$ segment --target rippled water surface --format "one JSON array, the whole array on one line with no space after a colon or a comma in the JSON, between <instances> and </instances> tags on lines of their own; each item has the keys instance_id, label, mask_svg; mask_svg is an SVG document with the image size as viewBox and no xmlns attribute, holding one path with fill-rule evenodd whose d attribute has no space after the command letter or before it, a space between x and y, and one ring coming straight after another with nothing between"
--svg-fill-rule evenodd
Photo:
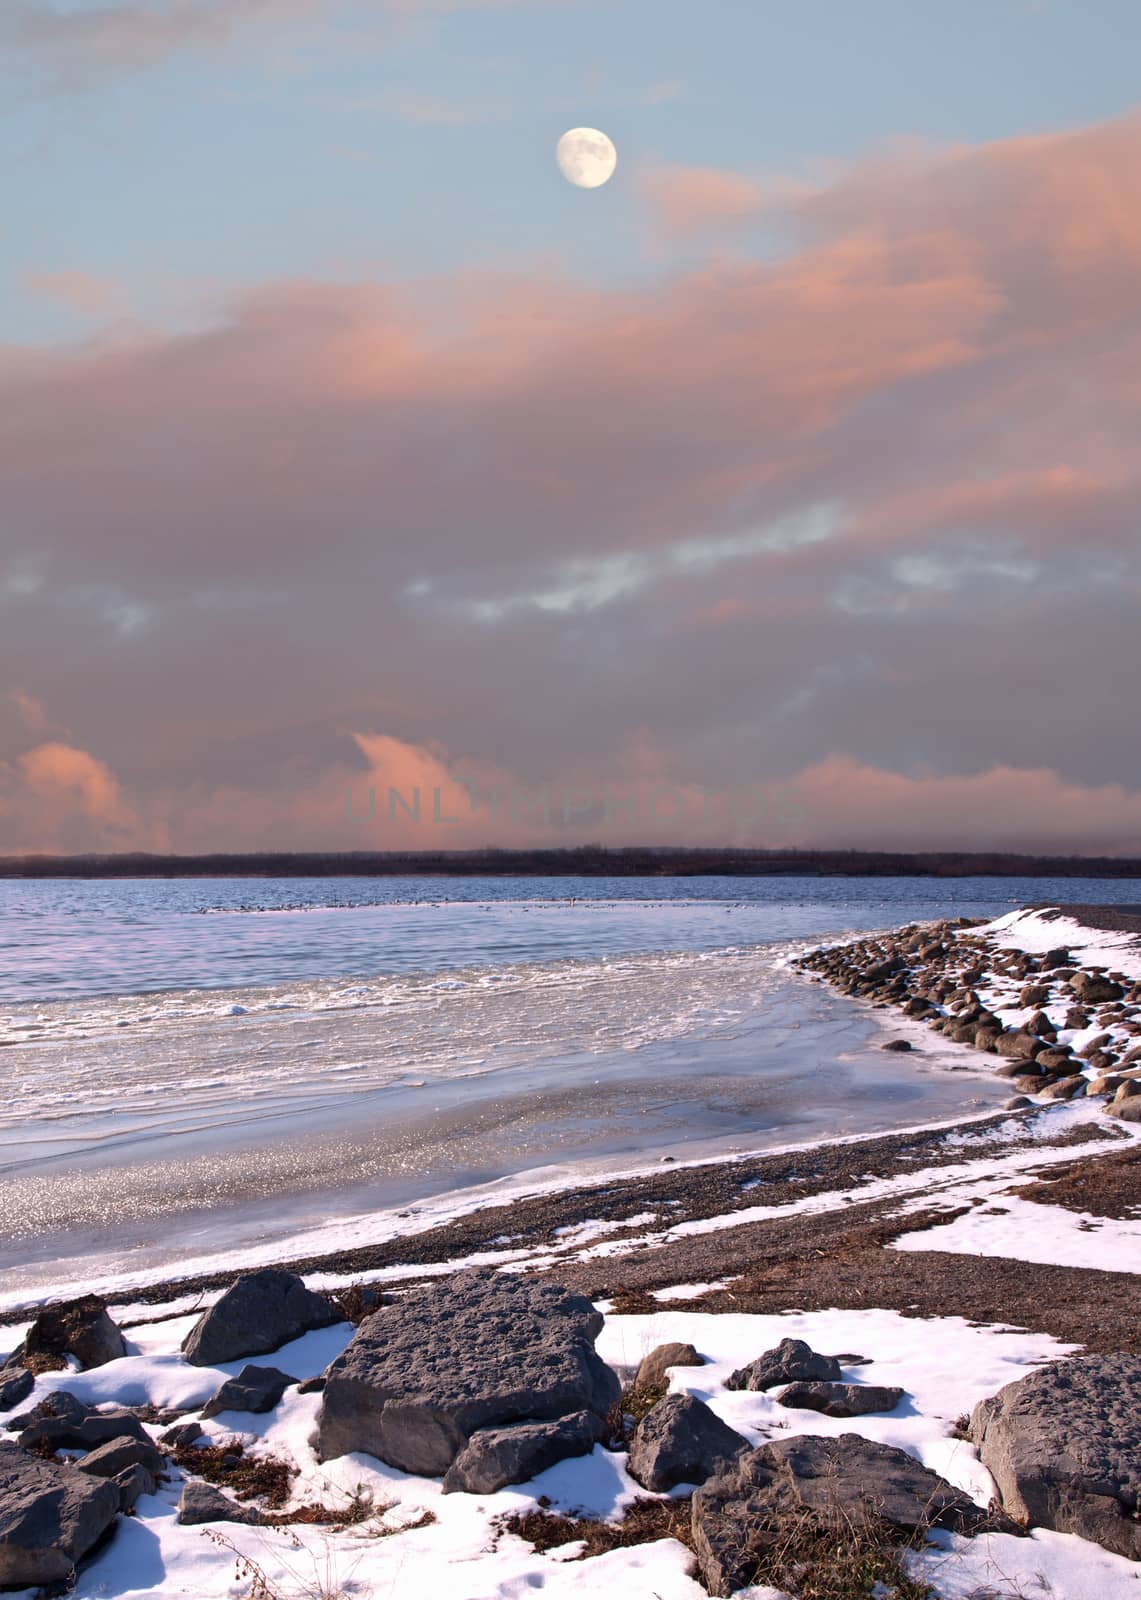
<instances>
[{"instance_id":1,"label":"rippled water surface","mask_svg":"<svg viewBox=\"0 0 1141 1600\"><path fill-rule=\"evenodd\" d=\"M224 1231L229 1238L282 1236L304 1215L344 1213L545 1167L629 1162L666 1151L682 1156L932 1120L999 1103L1005 1086L963 1068L962 1053L933 1044L909 1058L881 1052L883 1018L789 971L788 956L817 938L950 914L995 915L1029 901L1136 901L1137 884L1031 880L693 879L213 880L0 883L0 1261L40 1283L56 1258L172 1262Z\"/></svg>"}]
</instances>

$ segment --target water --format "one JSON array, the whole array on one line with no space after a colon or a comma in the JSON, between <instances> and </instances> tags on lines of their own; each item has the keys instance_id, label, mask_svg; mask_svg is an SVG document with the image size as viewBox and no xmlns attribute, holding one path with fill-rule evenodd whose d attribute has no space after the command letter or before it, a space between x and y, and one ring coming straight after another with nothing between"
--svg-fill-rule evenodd
<instances>
[{"instance_id":1,"label":"water","mask_svg":"<svg viewBox=\"0 0 1141 1600\"><path fill-rule=\"evenodd\" d=\"M0 881L0 1254L9 1282L43 1286L62 1266L173 1264L219 1240L280 1239L315 1217L332 1218L539 1169L615 1168L669 1153L683 1157L946 1118L1001 1103L1007 1088L989 1076L962 1072L964 1053L930 1040L910 1059L878 1051L888 1019L792 974L787 958L817 938L954 914L994 916L1030 901L1136 902L1137 883L995 879L421 879Z\"/></svg>"}]
</instances>

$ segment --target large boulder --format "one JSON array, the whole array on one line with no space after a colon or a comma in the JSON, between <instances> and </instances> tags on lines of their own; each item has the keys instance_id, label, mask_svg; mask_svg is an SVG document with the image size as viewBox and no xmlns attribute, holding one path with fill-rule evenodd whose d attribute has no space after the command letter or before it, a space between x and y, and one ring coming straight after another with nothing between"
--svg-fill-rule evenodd
<instances>
[{"instance_id":1,"label":"large boulder","mask_svg":"<svg viewBox=\"0 0 1141 1600\"><path fill-rule=\"evenodd\" d=\"M1141 1560L1141 1356L1110 1354L1054 1362L1011 1384L975 1406L969 1432L998 1487L1004 1508L1011 1516L1047 1528L1078 1535L1134 1560Z\"/></svg>"},{"instance_id":2,"label":"large boulder","mask_svg":"<svg viewBox=\"0 0 1141 1600\"><path fill-rule=\"evenodd\" d=\"M47 1308L36 1317L18 1353L22 1363L34 1372L64 1369L67 1365L66 1357L74 1356L84 1370L97 1367L124 1356L126 1348L121 1331L107 1313L105 1301L96 1296L87 1297Z\"/></svg>"},{"instance_id":3,"label":"large boulder","mask_svg":"<svg viewBox=\"0 0 1141 1600\"><path fill-rule=\"evenodd\" d=\"M672 1394L664 1398L643 1417L629 1440L628 1472L635 1480L654 1492L666 1492L681 1483L702 1484L717 1470L726 1468L741 1452L749 1449L749 1441L720 1419L704 1402L690 1395Z\"/></svg>"},{"instance_id":4,"label":"large boulder","mask_svg":"<svg viewBox=\"0 0 1141 1600\"><path fill-rule=\"evenodd\" d=\"M111 1440L127 1437L149 1442L149 1436L138 1416L124 1408L111 1406L101 1410L78 1399L67 1391L59 1391L48 1396L29 1411L16 1417L9 1426L18 1429L18 1444L25 1449L48 1446L53 1451L61 1448L90 1450Z\"/></svg>"},{"instance_id":5,"label":"large boulder","mask_svg":"<svg viewBox=\"0 0 1141 1600\"><path fill-rule=\"evenodd\" d=\"M0 1442L0 1588L26 1588L65 1581L79 1560L97 1543L114 1521L120 1507L119 1486L30 1455L9 1440Z\"/></svg>"},{"instance_id":6,"label":"large boulder","mask_svg":"<svg viewBox=\"0 0 1141 1600\"><path fill-rule=\"evenodd\" d=\"M366 1319L345 1351L328 1368L317 1443L322 1460L362 1450L404 1471L442 1477L475 1431L528 1420L548 1421L585 1410L603 1419L621 1396L618 1379L595 1352L594 1343L604 1320L588 1300L546 1280L475 1271L412 1292Z\"/></svg>"},{"instance_id":7,"label":"large boulder","mask_svg":"<svg viewBox=\"0 0 1141 1600\"><path fill-rule=\"evenodd\" d=\"M802 1340L787 1338L744 1367L733 1372L724 1386L731 1390L763 1391L780 1384L813 1380L835 1381L841 1379L841 1368L835 1358L816 1353Z\"/></svg>"},{"instance_id":8,"label":"large boulder","mask_svg":"<svg viewBox=\"0 0 1141 1600\"><path fill-rule=\"evenodd\" d=\"M589 1454L604 1434L604 1425L597 1415L588 1411L580 1411L549 1422L525 1422L475 1432L450 1466L443 1480L443 1492L493 1493L508 1484L525 1482L563 1460Z\"/></svg>"},{"instance_id":9,"label":"large boulder","mask_svg":"<svg viewBox=\"0 0 1141 1600\"><path fill-rule=\"evenodd\" d=\"M836 1418L849 1418L894 1410L902 1400L904 1392L900 1387L826 1382L798 1382L787 1387L777 1398L780 1405L792 1408L808 1409Z\"/></svg>"},{"instance_id":10,"label":"large boulder","mask_svg":"<svg viewBox=\"0 0 1141 1600\"><path fill-rule=\"evenodd\" d=\"M200 1416L205 1419L214 1417L227 1410L262 1413L272 1410L280 1401L286 1389L298 1381L276 1368L247 1364L237 1376L226 1380L201 1410Z\"/></svg>"},{"instance_id":11,"label":"large boulder","mask_svg":"<svg viewBox=\"0 0 1141 1600\"><path fill-rule=\"evenodd\" d=\"M240 1277L198 1321L184 1340L181 1348L186 1361L197 1366L218 1366L245 1356L268 1353L310 1331L341 1321L341 1313L324 1297L307 1289L300 1277L281 1269L265 1269Z\"/></svg>"},{"instance_id":12,"label":"large boulder","mask_svg":"<svg viewBox=\"0 0 1141 1600\"><path fill-rule=\"evenodd\" d=\"M903 1451L850 1433L834 1438L807 1436L771 1443L740 1456L733 1469L697 1490L692 1501L692 1529L699 1570L711 1596L727 1596L753 1582L766 1553L794 1526L850 1539L852 1530L870 1528L898 1534L902 1540L936 1525L966 1534L982 1526L987 1516L967 1497Z\"/></svg>"}]
</instances>

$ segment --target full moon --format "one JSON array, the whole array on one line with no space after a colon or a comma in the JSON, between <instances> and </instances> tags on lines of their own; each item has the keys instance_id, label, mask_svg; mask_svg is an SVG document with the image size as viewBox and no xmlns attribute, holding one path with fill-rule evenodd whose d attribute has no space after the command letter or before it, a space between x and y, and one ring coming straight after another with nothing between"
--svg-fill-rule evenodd
<instances>
[{"instance_id":1,"label":"full moon","mask_svg":"<svg viewBox=\"0 0 1141 1600\"><path fill-rule=\"evenodd\" d=\"M606 134L593 128L580 127L569 130L559 139L556 152L557 163L564 177L575 186L588 189L600 187L610 179L617 167L617 153L614 144Z\"/></svg>"}]
</instances>

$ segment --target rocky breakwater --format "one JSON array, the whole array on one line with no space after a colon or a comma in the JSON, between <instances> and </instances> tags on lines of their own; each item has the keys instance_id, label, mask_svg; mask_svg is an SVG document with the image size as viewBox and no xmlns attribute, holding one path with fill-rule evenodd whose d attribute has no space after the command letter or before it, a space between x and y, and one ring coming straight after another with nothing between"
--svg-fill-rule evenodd
<instances>
[{"instance_id":1,"label":"rocky breakwater","mask_svg":"<svg viewBox=\"0 0 1141 1600\"><path fill-rule=\"evenodd\" d=\"M796 965L843 992L884 1008L893 1007L948 1039L998 1058L993 1070L1019 1091L1010 1108L1088 1096L1104 1097L1106 1111L1124 1121L1141 1122L1141 983L1116 969L1074 962L1066 946L1037 953L1003 947L987 936L973 932L978 922L961 918L924 926L912 925L842 945L819 948L798 959ZM888 1040L884 1049L911 1049L908 1040Z\"/></svg>"}]
</instances>

